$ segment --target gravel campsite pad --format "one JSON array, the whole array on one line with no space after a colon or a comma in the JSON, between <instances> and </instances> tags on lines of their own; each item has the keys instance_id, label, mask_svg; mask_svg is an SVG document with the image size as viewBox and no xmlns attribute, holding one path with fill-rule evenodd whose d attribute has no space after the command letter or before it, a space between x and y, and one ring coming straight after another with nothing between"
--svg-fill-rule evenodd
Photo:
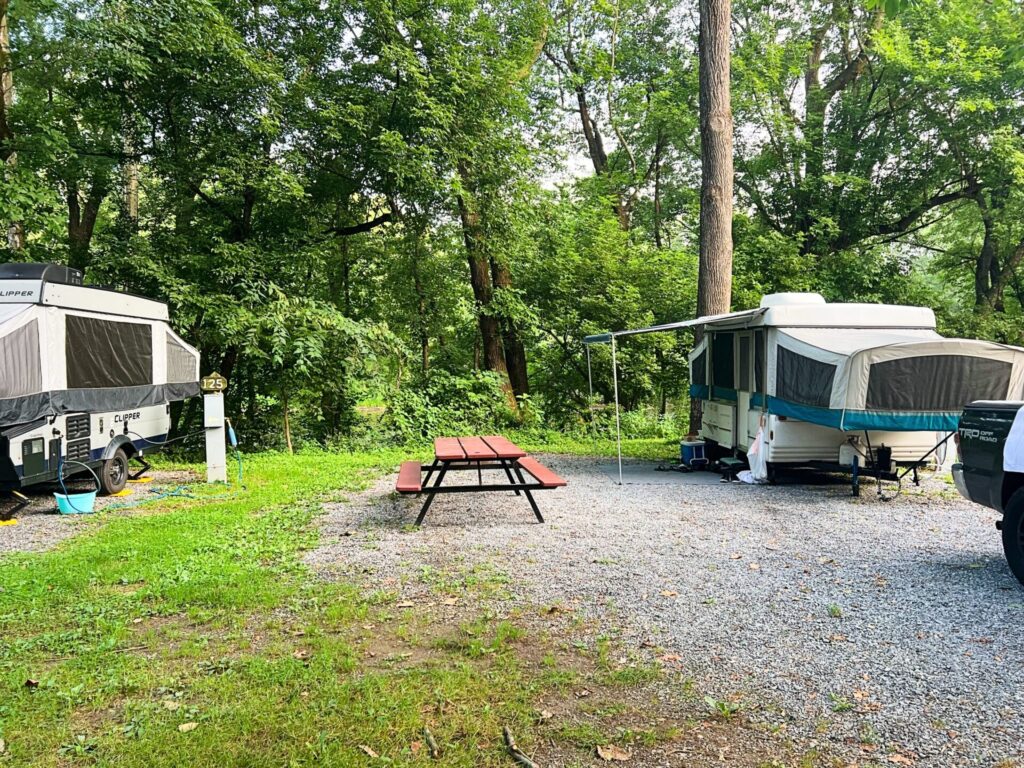
<instances>
[{"instance_id":1,"label":"gravel campsite pad","mask_svg":"<svg viewBox=\"0 0 1024 768\"><path fill-rule=\"evenodd\" d=\"M524 607L560 604L602 626L616 629L635 650L655 645L678 656L680 670L703 695L742 700L745 717L853 763L1016 766L1024 755L1024 593L1004 564L993 512L961 500L950 487L935 477L889 501L880 501L869 484L858 500L840 483L755 487L738 484L613 483L604 461L543 456L542 461L568 480L568 487L536 495L548 524L536 524L525 501L509 493L438 496L421 530L409 531L421 500L394 497L392 477L352 501L329 506L322 547L308 555L309 562L326 577L355 576L369 583L411 583L426 567L442 569L456 561L485 563L510 575L513 599Z\"/></svg>"},{"instance_id":2,"label":"gravel campsite pad","mask_svg":"<svg viewBox=\"0 0 1024 768\"><path fill-rule=\"evenodd\" d=\"M148 482L130 482L126 487L127 494L120 497L97 497L95 504L95 514L78 514L66 515L58 514L53 492L61 490L56 486L40 486L22 491L30 500L30 505L16 514L17 524L0 526L0 556L11 553L48 550L64 540L108 519L111 514L128 514L155 491L195 481L195 477L189 472L152 471L147 474ZM69 487L71 493L90 490L91 483L77 482Z\"/></svg>"}]
</instances>

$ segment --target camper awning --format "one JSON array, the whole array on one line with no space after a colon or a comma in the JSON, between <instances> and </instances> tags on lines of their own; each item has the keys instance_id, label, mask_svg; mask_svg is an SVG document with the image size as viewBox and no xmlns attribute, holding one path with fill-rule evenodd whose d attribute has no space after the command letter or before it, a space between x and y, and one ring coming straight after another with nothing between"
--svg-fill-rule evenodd
<instances>
[{"instance_id":1,"label":"camper awning","mask_svg":"<svg viewBox=\"0 0 1024 768\"><path fill-rule=\"evenodd\" d=\"M688 320L636 329L630 329L586 336L583 340L585 344L604 343L610 343L615 338L652 333L679 330L713 323L722 328L744 327L748 321L764 314L768 308L760 308L744 311L707 316Z\"/></svg>"}]
</instances>

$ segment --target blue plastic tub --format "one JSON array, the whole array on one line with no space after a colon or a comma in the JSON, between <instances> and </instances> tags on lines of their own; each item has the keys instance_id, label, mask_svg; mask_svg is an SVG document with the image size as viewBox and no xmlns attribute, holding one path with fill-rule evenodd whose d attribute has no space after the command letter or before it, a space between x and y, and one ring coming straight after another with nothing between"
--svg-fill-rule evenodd
<instances>
[{"instance_id":1,"label":"blue plastic tub","mask_svg":"<svg viewBox=\"0 0 1024 768\"><path fill-rule=\"evenodd\" d=\"M94 505L97 495L97 491L90 491L92 492L73 494L54 493L55 500L60 514L91 514L94 510Z\"/></svg>"}]
</instances>

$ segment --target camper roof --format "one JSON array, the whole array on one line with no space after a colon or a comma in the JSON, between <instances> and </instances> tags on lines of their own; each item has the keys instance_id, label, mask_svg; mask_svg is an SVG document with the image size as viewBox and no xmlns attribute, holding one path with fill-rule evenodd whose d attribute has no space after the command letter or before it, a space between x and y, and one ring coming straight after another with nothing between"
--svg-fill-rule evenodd
<instances>
[{"instance_id":1,"label":"camper roof","mask_svg":"<svg viewBox=\"0 0 1024 768\"><path fill-rule=\"evenodd\" d=\"M81 281L82 273L56 264L0 264L0 304L36 304L76 310L145 319L167 321L169 317L167 306L160 302L104 288L82 286Z\"/></svg>"},{"instance_id":2,"label":"camper roof","mask_svg":"<svg viewBox=\"0 0 1024 768\"><path fill-rule=\"evenodd\" d=\"M922 307L860 303L827 303L821 295L816 293L782 293L765 295L757 309L707 316L679 322L594 335L584 338L585 343L606 343L615 337L676 330L699 326L723 330L770 326L787 328L911 329L932 330L937 326L933 310Z\"/></svg>"}]
</instances>

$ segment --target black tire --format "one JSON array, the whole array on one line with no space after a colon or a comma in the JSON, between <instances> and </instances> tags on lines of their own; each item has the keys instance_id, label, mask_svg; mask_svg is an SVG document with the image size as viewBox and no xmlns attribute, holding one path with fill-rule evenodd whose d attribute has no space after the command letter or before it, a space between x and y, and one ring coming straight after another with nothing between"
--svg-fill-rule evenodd
<instances>
[{"instance_id":1,"label":"black tire","mask_svg":"<svg viewBox=\"0 0 1024 768\"><path fill-rule=\"evenodd\" d=\"M112 457L104 462L100 469L99 475L101 496L113 495L125 489L129 474L128 458L124 450L119 447Z\"/></svg>"},{"instance_id":2,"label":"black tire","mask_svg":"<svg viewBox=\"0 0 1024 768\"><path fill-rule=\"evenodd\" d=\"M1024 489L1020 489L1013 494L1006 506L1002 523L1002 536L1004 552L1011 571L1020 582L1024 585Z\"/></svg>"}]
</instances>

